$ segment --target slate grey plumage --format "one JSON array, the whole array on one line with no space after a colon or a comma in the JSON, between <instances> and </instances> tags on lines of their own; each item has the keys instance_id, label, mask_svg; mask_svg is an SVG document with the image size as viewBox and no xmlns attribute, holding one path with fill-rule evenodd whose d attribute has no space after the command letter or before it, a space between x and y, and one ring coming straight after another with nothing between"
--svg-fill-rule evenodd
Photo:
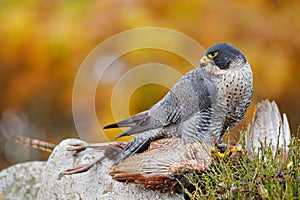
<instances>
[{"instance_id":1,"label":"slate grey plumage","mask_svg":"<svg viewBox=\"0 0 300 200\"><path fill-rule=\"evenodd\" d=\"M162 100L157 103L149 110L114 124L109 125L103 128L127 127L131 127L116 138L133 134L138 134L125 148L120 154L115 162L117 164L128 157L136 153L141 152L148 146L150 142L160 138L171 137L179 137L188 142L198 140L210 145L213 140L219 140L228 128L234 127L239 121L243 119L251 100L253 91L252 80L252 70L244 55L237 49L233 46L227 43L218 43L208 49L200 62L200 67L189 72L180 79L166 95Z\"/></svg>"}]
</instances>

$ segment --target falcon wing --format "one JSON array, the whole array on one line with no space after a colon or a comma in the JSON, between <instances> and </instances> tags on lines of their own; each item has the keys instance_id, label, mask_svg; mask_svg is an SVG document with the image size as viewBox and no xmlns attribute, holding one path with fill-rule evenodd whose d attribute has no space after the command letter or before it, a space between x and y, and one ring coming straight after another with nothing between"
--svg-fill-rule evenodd
<instances>
[{"instance_id":1,"label":"falcon wing","mask_svg":"<svg viewBox=\"0 0 300 200\"><path fill-rule=\"evenodd\" d=\"M215 84L209 79L208 75L203 72L202 69L196 69L187 74L178 81L175 85L163 99L152 107L149 112L149 115L159 121L165 126L174 123L179 123L185 121L190 118L193 114L202 110L208 107L215 101L217 94L217 88Z\"/></svg>"},{"instance_id":2,"label":"falcon wing","mask_svg":"<svg viewBox=\"0 0 300 200\"><path fill-rule=\"evenodd\" d=\"M137 133L141 133L146 131L155 129L160 128L166 126L170 124L176 124L184 121L188 119L195 113L200 111L205 108L209 107L215 100L217 95L217 88L215 84L209 79L209 75L205 73L201 68L192 71L188 73L179 80L163 99L154 105L149 111L145 111L125 120L109 125L103 128L128 127L132 127L115 138L117 138Z\"/></svg>"}]
</instances>

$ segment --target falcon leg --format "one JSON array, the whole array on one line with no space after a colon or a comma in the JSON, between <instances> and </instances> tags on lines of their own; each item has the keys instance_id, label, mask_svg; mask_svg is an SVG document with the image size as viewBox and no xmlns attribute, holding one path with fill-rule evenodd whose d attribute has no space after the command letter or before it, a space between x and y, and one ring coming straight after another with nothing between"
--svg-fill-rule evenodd
<instances>
[{"instance_id":1,"label":"falcon leg","mask_svg":"<svg viewBox=\"0 0 300 200\"><path fill-rule=\"evenodd\" d=\"M80 152L85 150L88 148L92 148L97 149L104 150L104 156L102 156L93 160L89 163L80 165L74 168L68 169L64 171L60 174L60 178L65 175L70 175L85 172L87 171L99 162L100 162L104 159L107 158L111 160L115 160L116 156L121 152L126 144L127 143L120 142L100 143L89 144L84 142L78 142L80 143L69 144L69 147L66 149L69 151L74 151L73 155L78 155Z\"/></svg>"},{"instance_id":2,"label":"falcon leg","mask_svg":"<svg viewBox=\"0 0 300 200\"><path fill-rule=\"evenodd\" d=\"M80 165L74 168L68 169L60 173L59 178L60 178L65 175L70 175L80 173L86 172L87 171L91 168L96 164L99 162L100 162L106 157L104 156L101 157L96 159L89 163Z\"/></svg>"},{"instance_id":3,"label":"falcon leg","mask_svg":"<svg viewBox=\"0 0 300 200\"><path fill-rule=\"evenodd\" d=\"M81 142L77 143L69 144L69 147L66 149L69 151L74 151L74 156L78 155L81 152L87 149L87 148L91 148L100 150L104 150L106 151L110 147L115 146L117 148L123 149L126 144L126 143L121 142L117 142L99 143L89 143L91 144L84 142Z\"/></svg>"},{"instance_id":4,"label":"falcon leg","mask_svg":"<svg viewBox=\"0 0 300 200\"><path fill-rule=\"evenodd\" d=\"M218 141L216 144L217 149L222 153L224 153L227 149L228 145L227 147L227 144L222 141Z\"/></svg>"},{"instance_id":5,"label":"falcon leg","mask_svg":"<svg viewBox=\"0 0 300 200\"><path fill-rule=\"evenodd\" d=\"M223 141L221 136L220 138L216 138L214 139L214 143L216 148L220 153L224 153L227 149L228 144L227 144L224 142ZM225 133L221 134L222 135Z\"/></svg>"}]
</instances>

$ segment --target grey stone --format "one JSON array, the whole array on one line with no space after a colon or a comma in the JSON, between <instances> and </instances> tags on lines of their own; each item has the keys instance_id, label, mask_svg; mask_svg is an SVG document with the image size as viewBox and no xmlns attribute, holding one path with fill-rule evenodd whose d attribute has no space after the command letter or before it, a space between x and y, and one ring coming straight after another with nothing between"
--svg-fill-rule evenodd
<instances>
[{"instance_id":1,"label":"grey stone","mask_svg":"<svg viewBox=\"0 0 300 200\"><path fill-rule=\"evenodd\" d=\"M28 199L37 199L37 194L39 193L41 185L40 177L46 166L46 162L38 161L28 162L14 165L9 167L5 169L0 172L0 200L9 199L19 200Z\"/></svg>"},{"instance_id":2,"label":"grey stone","mask_svg":"<svg viewBox=\"0 0 300 200\"><path fill-rule=\"evenodd\" d=\"M77 143L81 140L73 139L68 139L63 141L54 149L47 162L30 162L14 165L0 172L0 199L55 199L90 200L99 199L103 200L134 199L180 199L179 195L165 194L146 190L140 186L133 184L126 184L118 182L112 179L108 174L109 169L111 168L112 162L106 159L94 166L89 171L82 173L60 177L60 173L66 169L73 168L81 164L87 163L96 158L104 155L100 150L88 149L74 157L72 152L66 150L66 149L70 143Z\"/></svg>"}]
</instances>

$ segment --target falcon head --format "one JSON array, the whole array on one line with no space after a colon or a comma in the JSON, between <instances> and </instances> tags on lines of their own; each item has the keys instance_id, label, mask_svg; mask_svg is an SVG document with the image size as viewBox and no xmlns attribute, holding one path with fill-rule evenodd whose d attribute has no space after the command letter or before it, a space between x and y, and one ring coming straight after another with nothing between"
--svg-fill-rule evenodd
<instances>
[{"instance_id":1,"label":"falcon head","mask_svg":"<svg viewBox=\"0 0 300 200\"><path fill-rule=\"evenodd\" d=\"M234 69L240 66L245 66L243 65L247 62L245 57L241 51L240 51L232 45L227 43L217 43L207 49L204 56L201 58L200 63L200 67L217 68L214 70L221 70Z\"/></svg>"}]
</instances>

